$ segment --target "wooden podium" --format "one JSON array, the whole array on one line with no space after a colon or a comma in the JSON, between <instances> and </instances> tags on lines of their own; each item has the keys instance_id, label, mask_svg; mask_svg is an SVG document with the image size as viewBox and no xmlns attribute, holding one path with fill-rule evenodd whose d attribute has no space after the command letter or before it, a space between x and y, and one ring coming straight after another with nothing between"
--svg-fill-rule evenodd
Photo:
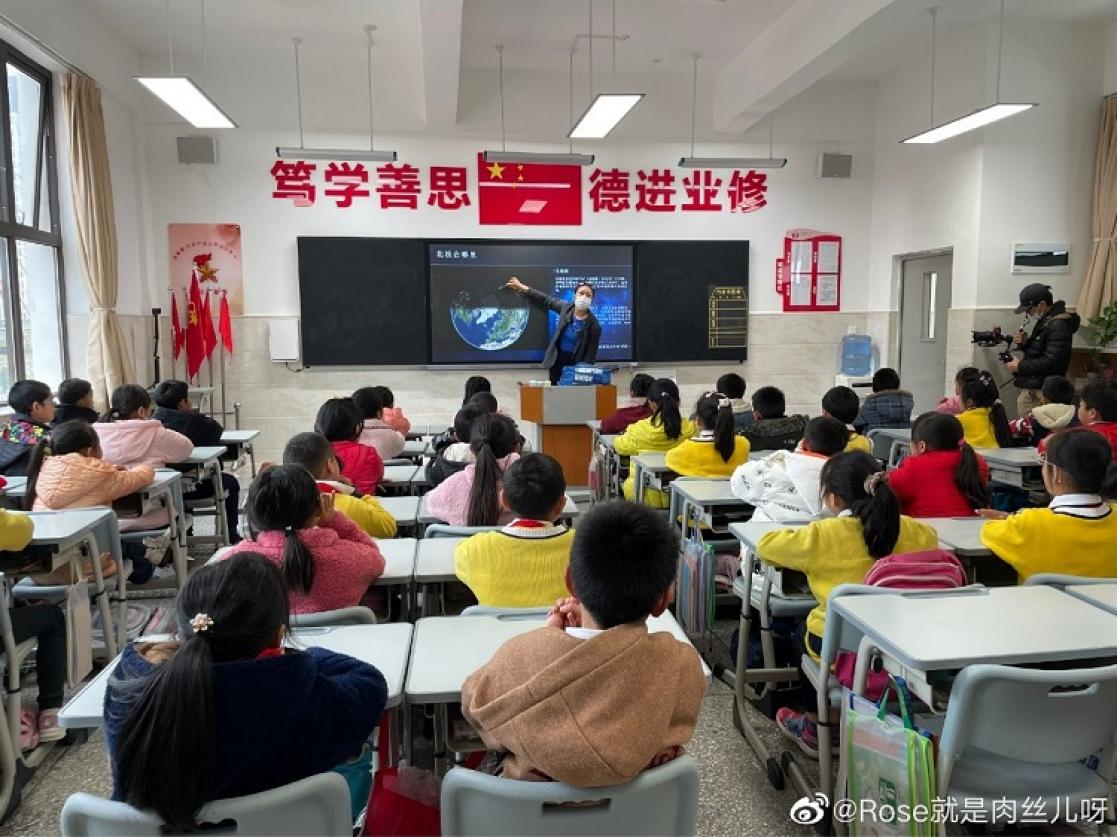
<instances>
[{"instance_id":1,"label":"wooden podium","mask_svg":"<svg viewBox=\"0 0 1117 837\"><path fill-rule=\"evenodd\" d=\"M604 418L616 411L616 387L612 385L582 386L520 386L520 410L522 419L537 426L532 443L533 449L554 457L561 464L568 486L584 486L588 484L588 468L591 455L593 434L587 422Z\"/></svg>"}]
</instances>

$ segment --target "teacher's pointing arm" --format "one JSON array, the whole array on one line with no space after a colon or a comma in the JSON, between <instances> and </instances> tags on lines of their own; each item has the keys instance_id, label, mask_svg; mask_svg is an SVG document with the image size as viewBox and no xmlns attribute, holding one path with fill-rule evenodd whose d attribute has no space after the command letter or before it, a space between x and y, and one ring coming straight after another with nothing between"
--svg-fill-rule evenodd
<instances>
[{"instance_id":1,"label":"teacher's pointing arm","mask_svg":"<svg viewBox=\"0 0 1117 837\"><path fill-rule=\"evenodd\" d=\"M561 314L565 305L563 301L527 286L516 277L511 277L504 287L524 296L534 304L554 311Z\"/></svg>"}]
</instances>

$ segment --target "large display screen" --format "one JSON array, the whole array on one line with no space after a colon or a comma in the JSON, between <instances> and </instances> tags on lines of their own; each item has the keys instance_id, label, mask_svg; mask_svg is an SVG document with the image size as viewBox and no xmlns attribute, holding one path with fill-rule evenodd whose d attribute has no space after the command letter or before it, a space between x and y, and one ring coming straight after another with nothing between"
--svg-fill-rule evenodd
<instances>
[{"instance_id":1,"label":"large display screen","mask_svg":"<svg viewBox=\"0 0 1117 837\"><path fill-rule=\"evenodd\" d=\"M565 301L573 301L575 288L586 281L596 289L592 310L602 326L597 363L632 360L633 246L615 244L450 242L428 244L431 362L435 364L540 363L559 318L503 286L513 275L530 287Z\"/></svg>"}]
</instances>

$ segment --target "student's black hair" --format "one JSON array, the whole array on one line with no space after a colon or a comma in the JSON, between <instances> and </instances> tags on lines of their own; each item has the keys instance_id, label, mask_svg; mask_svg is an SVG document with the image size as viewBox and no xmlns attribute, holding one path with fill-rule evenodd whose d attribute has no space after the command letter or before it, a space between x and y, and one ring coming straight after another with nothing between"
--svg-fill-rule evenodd
<instances>
[{"instance_id":1,"label":"student's black hair","mask_svg":"<svg viewBox=\"0 0 1117 837\"><path fill-rule=\"evenodd\" d=\"M770 386L764 386L754 391L751 400L754 412L759 413L762 419L783 418L785 413L786 403L784 393L776 387Z\"/></svg>"},{"instance_id":2,"label":"student's black hair","mask_svg":"<svg viewBox=\"0 0 1117 837\"><path fill-rule=\"evenodd\" d=\"M594 505L578 522L570 554L570 578L574 593L602 629L646 619L664 593L670 589L675 579L680 543L677 532L662 515L643 505L619 500Z\"/></svg>"},{"instance_id":3,"label":"student's black hair","mask_svg":"<svg viewBox=\"0 0 1117 837\"><path fill-rule=\"evenodd\" d=\"M506 416L493 413L479 416L470 428L470 446L476 458L473 480L468 501L466 526L491 526L497 524L500 514L499 490L503 476L499 462L516 450L519 443L519 433L514 422Z\"/></svg>"},{"instance_id":4,"label":"student's black hair","mask_svg":"<svg viewBox=\"0 0 1117 837\"><path fill-rule=\"evenodd\" d=\"M70 420L57 425L52 428L49 436L40 440L33 449L29 460L25 492L22 503L23 509L32 510L36 497L37 481L40 475L43 463L47 456L60 456L81 451L86 449L99 447L99 439L96 432L88 422L81 420Z\"/></svg>"},{"instance_id":5,"label":"student's black hair","mask_svg":"<svg viewBox=\"0 0 1117 837\"><path fill-rule=\"evenodd\" d=\"M736 373L726 373L718 378L716 384L717 390L723 393L733 399L739 399L743 398L746 390L746 381L742 376Z\"/></svg>"},{"instance_id":6,"label":"student's black hair","mask_svg":"<svg viewBox=\"0 0 1117 837\"><path fill-rule=\"evenodd\" d=\"M594 286L588 282L582 280L575 288L575 296L579 290L584 287L589 289L591 292L591 296L595 297L596 294Z\"/></svg>"},{"instance_id":7,"label":"student's black hair","mask_svg":"<svg viewBox=\"0 0 1117 837\"><path fill-rule=\"evenodd\" d=\"M1102 421L1109 422L1117 421L1117 383L1112 381L1101 380L1086 384L1083 390L1081 400L1082 404L1088 409L1098 410Z\"/></svg>"},{"instance_id":8,"label":"student's black hair","mask_svg":"<svg viewBox=\"0 0 1117 837\"><path fill-rule=\"evenodd\" d=\"M1074 405L1077 399L1074 384L1064 376L1052 375L1045 378L1043 382L1041 392L1048 403L1068 405Z\"/></svg>"},{"instance_id":9,"label":"student's black hair","mask_svg":"<svg viewBox=\"0 0 1117 837\"><path fill-rule=\"evenodd\" d=\"M262 471L251 484L247 504L247 514L251 537L255 539L260 532L273 531L285 533L282 573L287 586L293 591L303 594L310 592L315 576L315 568L311 551L297 538L298 531L320 508L320 494L314 478L306 468L300 465L283 464Z\"/></svg>"},{"instance_id":10,"label":"student's black hair","mask_svg":"<svg viewBox=\"0 0 1117 837\"><path fill-rule=\"evenodd\" d=\"M175 602L180 644L168 661L158 664L148 678L134 683L135 701L122 726L117 751L117 779L124 801L139 809L154 810L171 834L195 830L197 810L217 796L216 777L219 773L218 707L214 664L251 660L273 645L280 627L288 625L288 596L279 572L266 558L256 553L244 552L200 568L184 584ZM206 615L213 625L196 631L191 622L199 614ZM168 770L176 776L173 782L167 780Z\"/></svg>"},{"instance_id":11,"label":"student's black hair","mask_svg":"<svg viewBox=\"0 0 1117 837\"><path fill-rule=\"evenodd\" d=\"M961 457L954 475L955 485L973 509L990 507L991 498L986 482L982 477L978 458L973 448L965 441L963 425L955 416L932 411L920 415L912 425L912 443L923 442L931 451L961 451Z\"/></svg>"},{"instance_id":12,"label":"student's black hair","mask_svg":"<svg viewBox=\"0 0 1117 837\"><path fill-rule=\"evenodd\" d=\"M326 437L330 442L355 441L360 437L363 420L360 412L352 398L339 397L327 400L320 408L316 416L314 429Z\"/></svg>"},{"instance_id":13,"label":"student's black hair","mask_svg":"<svg viewBox=\"0 0 1117 837\"><path fill-rule=\"evenodd\" d=\"M999 391L991 373L982 370L978 379L966 381L963 385L960 395L964 409L970 409L969 404L974 408L990 408L989 416L996 441L1001 448L1012 447L1013 438L1005 409L999 398Z\"/></svg>"},{"instance_id":14,"label":"student's black hair","mask_svg":"<svg viewBox=\"0 0 1117 837\"><path fill-rule=\"evenodd\" d=\"M714 431L714 446L724 462L729 462L735 450L736 438L734 418L729 398L722 392L706 392L697 400L695 412L702 429Z\"/></svg>"},{"instance_id":15,"label":"student's black hair","mask_svg":"<svg viewBox=\"0 0 1117 837\"><path fill-rule=\"evenodd\" d=\"M682 434L682 418L679 405L680 401L680 394L677 386L673 380L662 378L654 381L648 393L648 399L653 409L653 413L650 419L651 424L662 426L668 439L678 439Z\"/></svg>"},{"instance_id":16,"label":"student's black hair","mask_svg":"<svg viewBox=\"0 0 1117 837\"><path fill-rule=\"evenodd\" d=\"M860 399L852 389L846 386L835 386L826 392L822 400L822 408L833 417L846 424L852 424L860 410Z\"/></svg>"},{"instance_id":17,"label":"student's black hair","mask_svg":"<svg viewBox=\"0 0 1117 837\"><path fill-rule=\"evenodd\" d=\"M371 388L380 396L381 402L384 408L390 408L394 407L394 394L391 389L386 386L378 385Z\"/></svg>"},{"instance_id":18,"label":"student's black hair","mask_svg":"<svg viewBox=\"0 0 1117 837\"><path fill-rule=\"evenodd\" d=\"M189 387L186 382L174 379L161 381L154 389L152 396L155 403L160 407L175 410L182 401L188 398Z\"/></svg>"},{"instance_id":19,"label":"student's black hair","mask_svg":"<svg viewBox=\"0 0 1117 837\"><path fill-rule=\"evenodd\" d=\"M499 407L497 399L489 391L478 391L467 400L464 406L476 406L480 407L489 413L496 413Z\"/></svg>"},{"instance_id":20,"label":"student's black hair","mask_svg":"<svg viewBox=\"0 0 1117 837\"><path fill-rule=\"evenodd\" d=\"M485 376L470 376L465 383L463 400L462 402L463 406L469 401L472 396L478 392L491 392L491 383Z\"/></svg>"},{"instance_id":21,"label":"student's black hair","mask_svg":"<svg viewBox=\"0 0 1117 837\"><path fill-rule=\"evenodd\" d=\"M18 413L29 415L34 404L48 401L51 397L51 391L48 385L36 380L26 379L15 382L10 389L8 395L8 404Z\"/></svg>"},{"instance_id":22,"label":"student's black hair","mask_svg":"<svg viewBox=\"0 0 1117 837\"><path fill-rule=\"evenodd\" d=\"M453 424L455 438L460 442L469 443L471 430L474 422L482 415L488 415L492 412L479 403L470 401L456 413Z\"/></svg>"},{"instance_id":23,"label":"student's black hair","mask_svg":"<svg viewBox=\"0 0 1117 837\"><path fill-rule=\"evenodd\" d=\"M645 373L637 373L631 377L629 391L632 398L647 398L648 393L655 380L653 377Z\"/></svg>"},{"instance_id":24,"label":"student's black hair","mask_svg":"<svg viewBox=\"0 0 1117 837\"><path fill-rule=\"evenodd\" d=\"M116 388L111 395L109 410L100 417L99 421L104 423L129 419L139 410L145 408L150 408L152 401L151 396L145 388L136 384L124 384Z\"/></svg>"},{"instance_id":25,"label":"student's black hair","mask_svg":"<svg viewBox=\"0 0 1117 837\"><path fill-rule=\"evenodd\" d=\"M873 392L878 392L890 390L897 390L900 386L900 379L898 373L893 369L887 367L879 369L873 376L872 381L872 388Z\"/></svg>"},{"instance_id":26,"label":"student's black hair","mask_svg":"<svg viewBox=\"0 0 1117 837\"><path fill-rule=\"evenodd\" d=\"M515 515L535 519L546 519L565 494L566 484L561 465L552 457L543 453L532 453L523 456L508 467L503 476L503 488L506 504Z\"/></svg>"},{"instance_id":27,"label":"student's black hair","mask_svg":"<svg viewBox=\"0 0 1117 837\"><path fill-rule=\"evenodd\" d=\"M955 384L960 388L967 380L977 380L980 376L980 370L972 366L966 366L961 368L956 372L955 379Z\"/></svg>"},{"instance_id":28,"label":"student's black hair","mask_svg":"<svg viewBox=\"0 0 1117 837\"><path fill-rule=\"evenodd\" d=\"M282 455L282 464L287 465L295 465L303 467L316 479L323 473L330 458L334 456L332 448L325 436L316 432L303 432L295 435L287 442Z\"/></svg>"},{"instance_id":29,"label":"student's black hair","mask_svg":"<svg viewBox=\"0 0 1117 837\"><path fill-rule=\"evenodd\" d=\"M1117 466L1113 459L1113 449L1105 436L1085 428L1076 428L1057 432L1051 436L1046 448L1046 459L1049 464L1062 470L1068 477L1077 493L1098 494L1109 500L1117 499Z\"/></svg>"},{"instance_id":30,"label":"student's black hair","mask_svg":"<svg viewBox=\"0 0 1117 837\"><path fill-rule=\"evenodd\" d=\"M84 398L92 393L92 386L90 382L79 378L68 378L60 383L57 392L57 398L60 404L69 405L74 405Z\"/></svg>"},{"instance_id":31,"label":"student's black hair","mask_svg":"<svg viewBox=\"0 0 1117 837\"><path fill-rule=\"evenodd\" d=\"M829 457L844 451L849 441L849 430L843 422L831 416L818 416L807 422L803 438L810 452Z\"/></svg>"},{"instance_id":32,"label":"student's black hair","mask_svg":"<svg viewBox=\"0 0 1117 837\"><path fill-rule=\"evenodd\" d=\"M352 394L351 399L361 415L363 419L377 419L381 417L385 405L376 387L363 387L358 389Z\"/></svg>"},{"instance_id":33,"label":"student's black hair","mask_svg":"<svg viewBox=\"0 0 1117 837\"><path fill-rule=\"evenodd\" d=\"M862 524L862 535L870 555L877 560L891 554L899 538L901 513L899 499L885 478L884 470L876 458L867 453L858 451L837 454L828 459L821 470L820 483L823 492L836 495Z\"/></svg>"}]
</instances>

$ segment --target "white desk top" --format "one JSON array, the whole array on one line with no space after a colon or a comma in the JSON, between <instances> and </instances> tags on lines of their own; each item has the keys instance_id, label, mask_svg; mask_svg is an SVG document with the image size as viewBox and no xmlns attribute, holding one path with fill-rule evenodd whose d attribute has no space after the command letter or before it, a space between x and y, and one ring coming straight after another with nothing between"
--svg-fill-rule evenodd
<instances>
[{"instance_id":1,"label":"white desk top","mask_svg":"<svg viewBox=\"0 0 1117 837\"><path fill-rule=\"evenodd\" d=\"M431 444L426 440L422 439L413 439L405 442L404 448L401 453L402 456L413 456L422 455L428 452Z\"/></svg>"},{"instance_id":2,"label":"white desk top","mask_svg":"<svg viewBox=\"0 0 1117 837\"><path fill-rule=\"evenodd\" d=\"M599 438L604 445L610 448L613 448L615 441L620 434L599 434Z\"/></svg>"},{"instance_id":3,"label":"white desk top","mask_svg":"<svg viewBox=\"0 0 1117 837\"><path fill-rule=\"evenodd\" d=\"M1117 656L1117 617L1054 588L1042 586L990 588L979 593L943 592L932 595L869 595L832 598L828 604L875 641L891 657L906 667L920 672L954 670L980 663L1018 665Z\"/></svg>"},{"instance_id":4,"label":"white desk top","mask_svg":"<svg viewBox=\"0 0 1117 837\"><path fill-rule=\"evenodd\" d=\"M223 445L242 445L250 443L261 434L259 429L239 429L241 430L228 429L223 432L220 441Z\"/></svg>"},{"instance_id":5,"label":"white desk top","mask_svg":"<svg viewBox=\"0 0 1117 837\"><path fill-rule=\"evenodd\" d=\"M745 506L746 504L731 492L728 479L700 479L680 478L670 483L670 488L694 503L705 506L722 505L736 505Z\"/></svg>"},{"instance_id":6,"label":"white desk top","mask_svg":"<svg viewBox=\"0 0 1117 837\"><path fill-rule=\"evenodd\" d=\"M1064 589L1066 593L1117 616L1117 583L1103 583L1101 584L1086 584L1069 586Z\"/></svg>"},{"instance_id":7,"label":"white desk top","mask_svg":"<svg viewBox=\"0 0 1117 837\"><path fill-rule=\"evenodd\" d=\"M936 530L940 542L944 547L953 551L960 557L992 557L994 553L981 543L980 536L981 529L987 521L983 518L972 517L968 518L926 518L919 521L931 526Z\"/></svg>"},{"instance_id":8,"label":"white desk top","mask_svg":"<svg viewBox=\"0 0 1117 837\"><path fill-rule=\"evenodd\" d=\"M454 561L454 553L457 546L465 537L439 537L420 539L417 549L414 574L417 584L437 583L456 580Z\"/></svg>"},{"instance_id":9,"label":"white desk top","mask_svg":"<svg viewBox=\"0 0 1117 837\"><path fill-rule=\"evenodd\" d=\"M665 462L666 452L646 452L637 454L629 459L633 463L638 463L641 468L654 472L661 471L670 471Z\"/></svg>"},{"instance_id":10,"label":"white desk top","mask_svg":"<svg viewBox=\"0 0 1117 837\"><path fill-rule=\"evenodd\" d=\"M491 616L424 617L416 623L412 657L405 690L409 701L418 704L459 702L463 681L474 671L489 661L502 644L513 637L541 627L544 620L504 620ZM649 630L669 631L681 641L691 644L669 610L661 616L649 619ZM703 668L708 680L710 672L703 662Z\"/></svg>"},{"instance_id":11,"label":"white desk top","mask_svg":"<svg viewBox=\"0 0 1117 837\"><path fill-rule=\"evenodd\" d=\"M223 444L216 446L195 447L191 455L184 462L191 465L203 465L212 461L218 458L225 453L227 449Z\"/></svg>"},{"instance_id":12,"label":"white desk top","mask_svg":"<svg viewBox=\"0 0 1117 837\"><path fill-rule=\"evenodd\" d=\"M157 469L155 473L154 481L140 490L142 492L148 492L174 483L181 480L182 476L181 472L169 469Z\"/></svg>"},{"instance_id":13,"label":"white desk top","mask_svg":"<svg viewBox=\"0 0 1117 837\"><path fill-rule=\"evenodd\" d=\"M12 476L10 477L5 477L6 485L0 492L4 495L15 498L21 498L26 495L27 476Z\"/></svg>"},{"instance_id":14,"label":"white desk top","mask_svg":"<svg viewBox=\"0 0 1117 837\"><path fill-rule=\"evenodd\" d=\"M601 421L596 419L594 420L589 420L585 422L586 426L593 431L600 431Z\"/></svg>"},{"instance_id":15,"label":"white desk top","mask_svg":"<svg viewBox=\"0 0 1117 837\"><path fill-rule=\"evenodd\" d=\"M745 546L750 550L755 552L760 539L769 532L793 528L800 528L812 521L792 522L762 521L748 521L729 524L729 531Z\"/></svg>"},{"instance_id":16,"label":"white desk top","mask_svg":"<svg viewBox=\"0 0 1117 837\"><path fill-rule=\"evenodd\" d=\"M985 458L988 464L1015 467L1039 467L1039 461L1037 456L1038 448L1031 447L1023 448L984 448L975 450L978 454Z\"/></svg>"},{"instance_id":17,"label":"white desk top","mask_svg":"<svg viewBox=\"0 0 1117 837\"><path fill-rule=\"evenodd\" d=\"M61 546L90 531L106 518L115 515L110 508L101 507L83 509L29 512L35 526L31 545L46 546Z\"/></svg>"},{"instance_id":18,"label":"white desk top","mask_svg":"<svg viewBox=\"0 0 1117 837\"><path fill-rule=\"evenodd\" d=\"M418 516L420 498L416 496L401 496L397 497L377 497L380 503L393 517L399 525L412 525L416 523Z\"/></svg>"},{"instance_id":19,"label":"white desk top","mask_svg":"<svg viewBox=\"0 0 1117 837\"><path fill-rule=\"evenodd\" d=\"M214 388L211 386L188 386L188 395L205 395L212 394Z\"/></svg>"},{"instance_id":20,"label":"white desk top","mask_svg":"<svg viewBox=\"0 0 1117 837\"><path fill-rule=\"evenodd\" d=\"M394 486L409 485L418 470L418 466L411 464L406 465L393 465L384 467L384 475L380 482L381 484Z\"/></svg>"},{"instance_id":21,"label":"white desk top","mask_svg":"<svg viewBox=\"0 0 1117 837\"><path fill-rule=\"evenodd\" d=\"M396 539L376 539L376 544L385 559L386 564L384 572L375 582L375 586L381 586L399 584L409 584L414 573L417 540L413 538L398 538Z\"/></svg>"},{"instance_id":22,"label":"white desk top","mask_svg":"<svg viewBox=\"0 0 1117 837\"><path fill-rule=\"evenodd\" d=\"M580 515L580 511L577 506L574 500L567 493L564 507L558 518L564 520L572 520ZM423 524L442 523L446 522L429 514L426 509L425 494L423 498L415 498L422 500L418 512L418 521Z\"/></svg>"},{"instance_id":23,"label":"white desk top","mask_svg":"<svg viewBox=\"0 0 1117 837\"><path fill-rule=\"evenodd\" d=\"M385 676L388 692L387 709L401 703L404 682L410 651L413 626L407 623L390 624L304 628L293 630L293 637L302 648L321 647L351 656L373 665ZM100 728L103 724L104 697L108 681L119 660L119 655L76 694L63 708L60 714L60 725L66 728Z\"/></svg>"}]
</instances>

